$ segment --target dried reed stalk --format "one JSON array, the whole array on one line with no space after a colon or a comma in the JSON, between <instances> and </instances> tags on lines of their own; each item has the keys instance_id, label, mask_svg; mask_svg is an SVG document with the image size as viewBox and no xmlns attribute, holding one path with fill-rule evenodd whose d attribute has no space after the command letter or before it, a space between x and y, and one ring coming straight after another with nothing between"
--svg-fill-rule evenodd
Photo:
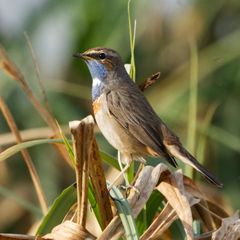
<instances>
[{"instance_id":1,"label":"dried reed stalk","mask_svg":"<svg viewBox=\"0 0 240 240\"><path fill-rule=\"evenodd\" d=\"M75 155L76 163L76 174L77 182L78 200L78 204L79 208L77 214L77 221L80 225L85 227L86 221L87 201L87 197L88 177L90 177L93 189L101 214L102 223L102 227L105 228L112 219L112 213L108 190L107 191L106 181L96 141L94 134L94 120L92 116L89 116L81 121L74 121L69 123L73 141L73 146Z\"/></svg>"},{"instance_id":2,"label":"dried reed stalk","mask_svg":"<svg viewBox=\"0 0 240 240\"><path fill-rule=\"evenodd\" d=\"M27 150L22 150L21 152L24 160L27 166L29 172L31 176L40 205L44 215L45 214L46 214L48 209L45 195L41 185L40 179L30 156ZM17 143L21 143L22 142L22 138L16 124L12 115L4 101L4 100L0 95L0 108L12 132L15 136Z\"/></svg>"},{"instance_id":3,"label":"dried reed stalk","mask_svg":"<svg viewBox=\"0 0 240 240\"><path fill-rule=\"evenodd\" d=\"M43 119L52 130L55 137L60 138L61 138L58 127L54 118L49 111L45 108L34 94L33 92L26 81L23 75L16 65L14 63L8 56L3 47L0 46L0 69L3 69L5 73L18 83L26 95L37 111ZM71 165L71 162L65 149L64 146L57 144L59 145L55 145L60 152L61 154L67 162Z\"/></svg>"}]
</instances>

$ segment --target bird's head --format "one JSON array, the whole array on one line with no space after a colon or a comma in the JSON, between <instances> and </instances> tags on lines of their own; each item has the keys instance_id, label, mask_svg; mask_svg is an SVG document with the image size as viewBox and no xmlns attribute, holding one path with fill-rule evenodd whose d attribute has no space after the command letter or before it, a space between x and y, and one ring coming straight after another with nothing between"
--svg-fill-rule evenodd
<instances>
[{"instance_id":1,"label":"bird's head","mask_svg":"<svg viewBox=\"0 0 240 240\"><path fill-rule=\"evenodd\" d=\"M81 58L85 61L88 67L93 79L96 78L100 80L104 80L108 75L112 75L118 73L116 72L121 71L125 68L123 64L120 56L115 50L108 48L96 47L98 48L92 48L82 53L77 53L73 55L74 57Z\"/></svg>"}]
</instances>

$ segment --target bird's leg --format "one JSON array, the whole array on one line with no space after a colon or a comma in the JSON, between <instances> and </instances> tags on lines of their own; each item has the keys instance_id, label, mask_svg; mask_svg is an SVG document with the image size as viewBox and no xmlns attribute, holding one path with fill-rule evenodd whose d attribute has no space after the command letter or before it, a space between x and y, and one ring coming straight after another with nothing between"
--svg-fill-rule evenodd
<instances>
[{"instance_id":1,"label":"bird's leg","mask_svg":"<svg viewBox=\"0 0 240 240\"><path fill-rule=\"evenodd\" d=\"M123 172L123 170L122 160L122 156L120 151L118 151L118 162L122 173L124 174L122 174L124 178L126 186L130 185L129 184L128 178L126 174L127 169L125 172ZM129 162L129 161L125 161L127 162L125 163ZM131 161L130 159L130 163ZM129 165L130 167L130 164Z\"/></svg>"},{"instance_id":2,"label":"bird's leg","mask_svg":"<svg viewBox=\"0 0 240 240\"><path fill-rule=\"evenodd\" d=\"M126 172L129 168L131 165L133 159L132 155L122 155L122 157L120 152L118 152L118 162L121 169L121 171L113 181L108 188L109 192L115 184L119 179L119 178L123 176L125 180L126 186L125 185L126 190L132 189L138 193L139 193L139 190L135 187L132 185L130 185L127 177ZM123 169L122 162L126 163Z\"/></svg>"},{"instance_id":3,"label":"bird's leg","mask_svg":"<svg viewBox=\"0 0 240 240\"><path fill-rule=\"evenodd\" d=\"M130 167L132 160L132 156L130 155L125 155L124 153L122 156L120 152L118 152L118 162L121 169L121 171L113 181L108 188L110 190L117 181L123 176L125 180L126 184L126 186L129 186L129 184L126 174L125 174L129 167ZM122 163L123 161L125 164L125 165L123 168Z\"/></svg>"},{"instance_id":4,"label":"bird's leg","mask_svg":"<svg viewBox=\"0 0 240 240\"><path fill-rule=\"evenodd\" d=\"M125 172L127 171L130 166L130 164L128 163L123 167L125 168L121 169L121 171L113 181L110 185L109 187L108 185L108 190L112 190L111 189L120 178L120 177L125 176Z\"/></svg>"}]
</instances>

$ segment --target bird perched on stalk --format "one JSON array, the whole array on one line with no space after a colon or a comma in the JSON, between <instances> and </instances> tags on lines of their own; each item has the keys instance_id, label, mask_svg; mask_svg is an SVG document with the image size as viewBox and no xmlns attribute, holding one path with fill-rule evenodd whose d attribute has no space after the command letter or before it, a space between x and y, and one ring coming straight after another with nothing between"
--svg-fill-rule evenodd
<instances>
[{"instance_id":1,"label":"bird perched on stalk","mask_svg":"<svg viewBox=\"0 0 240 240\"><path fill-rule=\"evenodd\" d=\"M138 87L131 79L126 71L122 60L119 54L113 49L97 47L88 50L83 53L77 53L73 56L83 59L86 63L92 76L92 101L93 109L96 121L102 133L112 146L118 150L121 154L123 163L126 164L124 168L116 180L128 169L133 159L138 161L145 162L144 158L148 156L157 157L162 157L175 167L177 166L176 158L191 166L201 173L212 183L219 187L223 186L221 182L195 159L182 145L179 139L158 116L150 105L147 100Z\"/></svg>"}]
</instances>

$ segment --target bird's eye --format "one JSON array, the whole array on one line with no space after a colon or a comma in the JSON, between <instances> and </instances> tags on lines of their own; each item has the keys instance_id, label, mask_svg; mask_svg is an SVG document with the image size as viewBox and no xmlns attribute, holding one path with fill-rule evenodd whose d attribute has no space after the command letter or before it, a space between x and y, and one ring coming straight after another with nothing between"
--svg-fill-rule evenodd
<instances>
[{"instance_id":1,"label":"bird's eye","mask_svg":"<svg viewBox=\"0 0 240 240\"><path fill-rule=\"evenodd\" d=\"M106 57L105 53L100 53L99 56L100 59L102 60L106 58Z\"/></svg>"}]
</instances>

